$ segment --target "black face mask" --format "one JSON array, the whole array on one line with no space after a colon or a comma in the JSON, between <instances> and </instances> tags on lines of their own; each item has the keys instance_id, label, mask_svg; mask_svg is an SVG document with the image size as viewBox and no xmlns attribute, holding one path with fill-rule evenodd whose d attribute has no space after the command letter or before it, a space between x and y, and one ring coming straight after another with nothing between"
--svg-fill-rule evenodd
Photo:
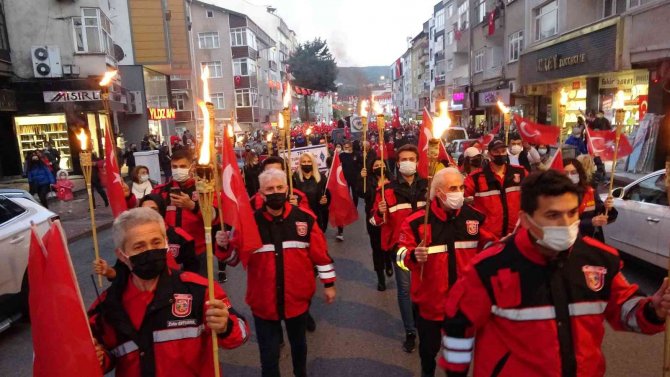
<instances>
[{"instance_id":1,"label":"black face mask","mask_svg":"<svg viewBox=\"0 0 670 377\"><path fill-rule=\"evenodd\" d=\"M482 158L481 157L477 157L470 160L470 166L473 167L477 168L481 167L482 162Z\"/></svg>"},{"instance_id":2,"label":"black face mask","mask_svg":"<svg viewBox=\"0 0 670 377\"><path fill-rule=\"evenodd\" d=\"M270 194L266 195L266 198L265 203L268 208L275 210L280 210L284 205L286 203L287 197L285 193L272 193L274 194Z\"/></svg>"},{"instance_id":3,"label":"black face mask","mask_svg":"<svg viewBox=\"0 0 670 377\"><path fill-rule=\"evenodd\" d=\"M167 248L162 248L160 249L156 249L148 250L142 253L129 257L129 260L132 266L132 273L141 279L146 280L150 280L157 277L166 269L167 261Z\"/></svg>"},{"instance_id":4,"label":"black face mask","mask_svg":"<svg viewBox=\"0 0 670 377\"><path fill-rule=\"evenodd\" d=\"M301 170L306 173L309 173L313 171L313 166L311 165L301 165Z\"/></svg>"},{"instance_id":5,"label":"black face mask","mask_svg":"<svg viewBox=\"0 0 670 377\"><path fill-rule=\"evenodd\" d=\"M373 169L373 173L376 177L380 177L382 172L382 168L375 168Z\"/></svg>"},{"instance_id":6,"label":"black face mask","mask_svg":"<svg viewBox=\"0 0 670 377\"><path fill-rule=\"evenodd\" d=\"M492 161L495 165L502 166L508 163L508 156L504 155L500 155L496 156L492 156Z\"/></svg>"}]
</instances>

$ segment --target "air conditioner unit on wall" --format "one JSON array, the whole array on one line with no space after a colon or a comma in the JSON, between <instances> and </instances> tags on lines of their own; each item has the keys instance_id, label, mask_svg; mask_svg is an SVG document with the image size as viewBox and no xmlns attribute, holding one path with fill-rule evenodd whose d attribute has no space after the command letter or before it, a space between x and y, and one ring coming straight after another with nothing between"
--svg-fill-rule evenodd
<instances>
[{"instance_id":1,"label":"air conditioner unit on wall","mask_svg":"<svg viewBox=\"0 0 670 377\"><path fill-rule=\"evenodd\" d=\"M57 46L33 46L31 49L31 54L34 76L37 78L47 78L62 77L63 73L61 63L60 48Z\"/></svg>"},{"instance_id":2,"label":"air conditioner unit on wall","mask_svg":"<svg viewBox=\"0 0 670 377\"><path fill-rule=\"evenodd\" d=\"M516 93L520 90L519 89L517 82L514 80L513 80L509 82L509 87L510 93Z\"/></svg>"}]
</instances>

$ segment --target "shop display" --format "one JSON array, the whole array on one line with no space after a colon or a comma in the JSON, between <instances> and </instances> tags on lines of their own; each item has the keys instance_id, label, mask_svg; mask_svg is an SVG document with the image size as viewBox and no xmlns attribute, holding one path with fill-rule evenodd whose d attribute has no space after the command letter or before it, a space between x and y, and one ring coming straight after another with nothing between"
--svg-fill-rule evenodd
<instances>
[{"instance_id":1,"label":"shop display","mask_svg":"<svg viewBox=\"0 0 670 377\"><path fill-rule=\"evenodd\" d=\"M50 142L54 148L60 152L61 159L59 168L67 169L71 169L71 159L67 125L64 115L51 115L47 116L37 116L15 117L16 130L21 158L22 165L29 154L36 150L41 150L46 148L46 143Z\"/></svg>"}]
</instances>

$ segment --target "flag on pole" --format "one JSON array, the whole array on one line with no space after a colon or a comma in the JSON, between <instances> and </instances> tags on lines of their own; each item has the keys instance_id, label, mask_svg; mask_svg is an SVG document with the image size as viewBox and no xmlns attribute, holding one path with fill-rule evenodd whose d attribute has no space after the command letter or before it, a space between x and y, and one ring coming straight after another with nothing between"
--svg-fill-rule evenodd
<instances>
[{"instance_id":1,"label":"flag on pole","mask_svg":"<svg viewBox=\"0 0 670 377\"><path fill-rule=\"evenodd\" d=\"M123 180L120 174L116 153L116 149L110 126L107 124L105 131L105 159L106 183L107 193L114 218L115 218L127 209L125 197L122 184Z\"/></svg>"},{"instance_id":2,"label":"flag on pole","mask_svg":"<svg viewBox=\"0 0 670 377\"><path fill-rule=\"evenodd\" d=\"M558 171L563 172L564 170L562 151L563 150L559 147L557 151L550 160L547 165L548 165L549 169L557 170Z\"/></svg>"},{"instance_id":3,"label":"flag on pole","mask_svg":"<svg viewBox=\"0 0 670 377\"><path fill-rule=\"evenodd\" d=\"M333 160L329 174L326 186L330 193L329 218L329 223L335 227L343 227L355 222L358 218L358 212L349 193L348 186L344 176L340 160L339 153L336 153Z\"/></svg>"},{"instance_id":4,"label":"flag on pole","mask_svg":"<svg viewBox=\"0 0 670 377\"><path fill-rule=\"evenodd\" d=\"M595 157L600 156L603 161L613 161L614 157L614 152L616 144L616 130L593 130L586 127L587 141L587 147L589 154ZM623 133L620 137L617 156L617 159L626 157L632 153L633 149L626 136Z\"/></svg>"},{"instance_id":5,"label":"flag on pole","mask_svg":"<svg viewBox=\"0 0 670 377\"><path fill-rule=\"evenodd\" d=\"M241 175L237 163L237 161L230 137L223 136L222 168L223 167L221 176L222 182L222 198L223 218L225 223L233 227L239 235L238 240L238 253L243 264L246 267L249 257L253 251L259 249L262 245L262 243L255 220L253 210Z\"/></svg>"},{"instance_id":6,"label":"flag on pole","mask_svg":"<svg viewBox=\"0 0 670 377\"><path fill-rule=\"evenodd\" d=\"M419 159L417 167L418 175L426 179L428 175L429 160L428 162L428 141L433 138L432 129L433 128L432 119L428 111L424 106L423 115L423 120L419 137L418 150L419 148ZM451 164L455 165L454 161L446 151L441 139L440 140L438 161L447 161Z\"/></svg>"},{"instance_id":7,"label":"flag on pole","mask_svg":"<svg viewBox=\"0 0 670 377\"><path fill-rule=\"evenodd\" d=\"M494 34L495 32L495 15L496 11L494 10L488 14L488 36L490 36Z\"/></svg>"},{"instance_id":8,"label":"flag on pole","mask_svg":"<svg viewBox=\"0 0 670 377\"><path fill-rule=\"evenodd\" d=\"M33 363L33 376L67 377L74 376L102 376L102 370L98 361L87 316L70 258L66 240L59 221L55 221L41 240L34 225L31 231L31 239L28 259L29 302L34 354Z\"/></svg>"},{"instance_id":9,"label":"flag on pole","mask_svg":"<svg viewBox=\"0 0 670 377\"><path fill-rule=\"evenodd\" d=\"M523 140L531 144L538 145L553 145L557 143L561 129L557 126L544 125L532 122L530 120L522 118L514 113L514 119L517 125L518 131Z\"/></svg>"}]
</instances>

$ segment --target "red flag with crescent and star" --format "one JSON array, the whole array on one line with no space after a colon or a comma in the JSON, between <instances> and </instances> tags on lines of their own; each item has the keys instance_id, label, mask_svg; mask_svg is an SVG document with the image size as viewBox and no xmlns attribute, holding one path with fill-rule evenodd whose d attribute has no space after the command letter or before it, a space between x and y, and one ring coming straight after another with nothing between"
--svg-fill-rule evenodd
<instances>
[{"instance_id":1,"label":"red flag with crescent and star","mask_svg":"<svg viewBox=\"0 0 670 377\"><path fill-rule=\"evenodd\" d=\"M241 261L245 267L252 252L263 246L255 220L253 210L242 178L237 163L237 161L232 143L230 137L223 137L222 170L221 178L222 180L222 197L223 218L225 223L233 227L233 232L239 234L235 237L238 241L238 253Z\"/></svg>"},{"instance_id":2,"label":"red flag with crescent and star","mask_svg":"<svg viewBox=\"0 0 670 377\"><path fill-rule=\"evenodd\" d=\"M604 161L613 161L614 157L614 152L616 144L616 130L594 130L587 127L586 131L587 137L587 146L589 154L595 157L599 156ZM626 136L623 133L620 137L617 155L617 159L624 158L632 153L633 149Z\"/></svg>"},{"instance_id":3,"label":"red flag with crescent and star","mask_svg":"<svg viewBox=\"0 0 670 377\"><path fill-rule=\"evenodd\" d=\"M116 155L116 148L110 127L107 125L105 132L105 160L104 164L106 173L106 183L107 193L114 218L118 217L123 212L128 209L127 208L125 196L123 189L123 180L121 176Z\"/></svg>"},{"instance_id":4,"label":"red flag with crescent and star","mask_svg":"<svg viewBox=\"0 0 670 377\"><path fill-rule=\"evenodd\" d=\"M431 115L425 107L423 113L423 120L419 137L418 150L419 148L419 159L417 169L418 174L423 178L427 178L428 174L429 161L428 160L428 141L433 137L432 130L433 127ZM438 161L448 161L450 164L455 165L453 160L446 150L441 140L440 141Z\"/></svg>"},{"instance_id":5,"label":"red flag with crescent and star","mask_svg":"<svg viewBox=\"0 0 670 377\"><path fill-rule=\"evenodd\" d=\"M517 125L518 131L523 140L531 144L538 145L555 145L558 141L560 130L558 126L554 126L538 124L514 114L514 119Z\"/></svg>"},{"instance_id":6,"label":"red flag with crescent and star","mask_svg":"<svg viewBox=\"0 0 670 377\"><path fill-rule=\"evenodd\" d=\"M333 160L329 174L328 180L326 186L330 193L329 218L329 223L335 227L343 227L355 222L358 218L358 212L354 205L348 189L347 181L345 180L340 160L339 153L336 153Z\"/></svg>"}]
</instances>

